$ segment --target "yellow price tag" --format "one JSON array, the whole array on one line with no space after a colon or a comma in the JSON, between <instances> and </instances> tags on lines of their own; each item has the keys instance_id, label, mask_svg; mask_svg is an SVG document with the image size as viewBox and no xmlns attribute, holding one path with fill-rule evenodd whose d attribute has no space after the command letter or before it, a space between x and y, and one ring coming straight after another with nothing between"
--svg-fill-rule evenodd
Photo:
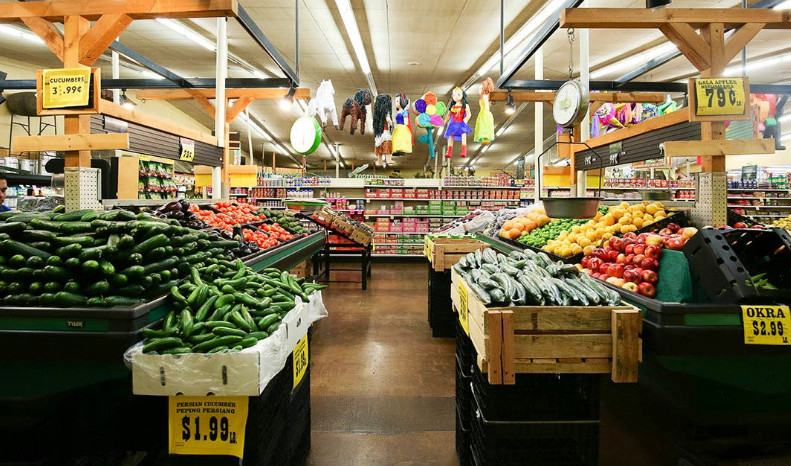
<instances>
[{"instance_id":1,"label":"yellow price tag","mask_svg":"<svg viewBox=\"0 0 791 466\"><path fill-rule=\"evenodd\" d=\"M46 109L50 109L74 107L84 107L89 104L91 73L91 68L76 68L50 69L42 71L42 108Z\"/></svg>"},{"instance_id":2,"label":"yellow price tag","mask_svg":"<svg viewBox=\"0 0 791 466\"><path fill-rule=\"evenodd\" d=\"M742 306L742 310L744 334L744 344L761 345L790 345L789 338L791 331L791 313L788 306L763 306L754 305L750 306Z\"/></svg>"},{"instance_id":3,"label":"yellow price tag","mask_svg":"<svg viewBox=\"0 0 791 466\"><path fill-rule=\"evenodd\" d=\"M469 336L469 324L468 301L468 292L466 287L464 283L460 281L458 288L459 299L460 303L458 311L459 316L459 320L466 334Z\"/></svg>"},{"instance_id":4,"label":"yellow price tag","mask_svg":"<svg viewBox=\"0 0 791 466\"><path fill-rule=\"evenodd\" d=\"M433 262L433 242L431 238L427 235L424 238L424 256L430 261L428 262Z\"/></svg>"},{"instance_id":5,"label":"yellow price tag","mask_svg":"<svg viewBox=\"0 0 791 466\"><path fill-rule=\"evenodd\" d=\"M307 335L307 333L296 345L293 351L293 385L292 389L297 387L303 378L307 370L309 362L309 353Z\"/></svg>"},{"instance_id":6,"label":"yellow price tag","mask_svg":"<svg viewBox=\"0 0 791 466\"><path fill-rule=\"evenodd\" d=\"M245 430L248 413L248 397L239 396L233 397L205 396L199 397L176 396L169 398L169 450L170 454L191 455L227 455L243 458Z\"/></svg>"},{"instance_id":7,"label":"yellow price tag","mask_svg":"<svg viewBox=\"0 0 791 466\"><path fill-rule=\"evenodd\" d=\"M695 80L695 96L696 100L695 113L698 116L720 116L745 115L747 99L746 100L744 80L741 78L700 78Z\"/></svg>"},{"instance_id":8,"label":"yellow price tag","mask_svg":"<svg viewBox=\"0 0 791 466\"><path fill-rule=\"evenodd\" d=\"M194 141L190 139L184 138L180 138L180 145L181 149L180 154L180 160L192 162L195 156L195 152Z\"/></svg>"}]
</instances>

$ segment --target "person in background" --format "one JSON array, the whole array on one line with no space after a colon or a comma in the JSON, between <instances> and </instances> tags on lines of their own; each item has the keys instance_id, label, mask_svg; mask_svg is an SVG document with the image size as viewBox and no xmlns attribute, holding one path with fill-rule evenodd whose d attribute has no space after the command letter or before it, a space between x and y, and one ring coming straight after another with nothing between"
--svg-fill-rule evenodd
<instances>
[{"instance_id":1,"label":"person in background","mask_svg":"<svg viewBox=\"0 0 791 466\"><path fill-rule=\"evenodd\" d=\"M4 203L6 197L6 193L8 185L5 173L0 172L0 212L10 211L12 209L7 206Z\"/></svg>"}]
</instances>

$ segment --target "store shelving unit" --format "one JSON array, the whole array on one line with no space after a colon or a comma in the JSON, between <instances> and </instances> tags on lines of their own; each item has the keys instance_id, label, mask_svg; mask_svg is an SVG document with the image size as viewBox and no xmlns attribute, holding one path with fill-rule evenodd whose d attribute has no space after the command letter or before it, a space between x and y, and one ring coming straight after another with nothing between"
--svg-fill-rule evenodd
<instances>
[{"instance_id":1,"label":"store shelving unit","mask_svg":"<svg viewBox=\"0 0 791 466\"><path fill-rule=\"evenodd\" d=\"M751 189L737 188L729 188L727 200L729 209L741 209L741 214L747 217L755 219L773 219L784 218L791 214L791 189L765 188L755 188ZM759 193L774 193L774 195L767 197L755 195ZM747 201L747 204L735 204L739 201ZM744 197L740 194L752 194ZM783 197L780 193L784 193L788 196ZM787 203L779 204L783 201L787 201Z\"/></svg>"}]
</instances>

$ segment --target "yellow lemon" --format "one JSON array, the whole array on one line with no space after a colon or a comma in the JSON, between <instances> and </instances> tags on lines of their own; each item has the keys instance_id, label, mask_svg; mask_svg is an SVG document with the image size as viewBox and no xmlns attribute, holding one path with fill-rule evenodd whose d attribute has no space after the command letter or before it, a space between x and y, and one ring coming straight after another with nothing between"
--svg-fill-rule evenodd
<instances>
[{"instance_id":1,"label":"yellow lemon","mask_svg":"<svg viewBox=\"0 0 791 466\"><path fill-rule=\"evenodd\" d=\"M589 236L584 238L580 238L577 243L579 246L584 247L589 246L592 242Z\"/></svg>"},{"instance_id":2,"label":"yellow lemon","mask_svg":"<svg viewBox=\"0 0 791 466\"><path fill-rule=\"evenodd\" d=\"M595 248L596 247L592 245L588 245L583 248L583 253L586 255L590 255Z\"/></svg>"},{"instance_id":3,"label":"yellow lemon","mask_svg":"<svg viewBox=\"0 0 791 466\"><path fill-rule=\"evenodd\" d=\"M641 228L643 225L643 219L638 217L633 219L632 224L634 226L637 228Z\"/></svg>"},{"instance_id":4,"label":"yellow lemon","mask_svg":"<svg viewBox=\"0 0 791 466\"><path fill-rule=\"evenodd\" d=\"M579 254L583 252L583 247L582 247L578 244L574 245L573 245L571 249L571 255L575 255Z\"/></svg>"},{"instance_id":5,"label":"yellow lemon","mask_svg":"<svg viewBox=\"0 0 791 466\"><path fill-rule=\"evenodd\" d=\"M652 215L654 214L659 210L657 206L653 204L650 204L645 207L645 212Z\"/></svg>"}]
</instances>

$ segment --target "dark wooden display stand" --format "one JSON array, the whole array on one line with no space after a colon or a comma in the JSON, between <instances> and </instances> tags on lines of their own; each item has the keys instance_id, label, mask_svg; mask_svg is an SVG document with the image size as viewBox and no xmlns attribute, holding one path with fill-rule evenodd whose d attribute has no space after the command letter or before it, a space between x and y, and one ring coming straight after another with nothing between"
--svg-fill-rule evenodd
<instances>
[{"instance_id":1,"label":"dark wooden display stand","mask_svg":"<svg viewBox=\"0 0 791 466\"><path fill-rule=\"evenodd\" d=\"M360 268L362 289L367 290L367 282L371 275L372 244L364 245L353 239L354 235L338 229L334 226L305 215L299 215L304 218L308 218L315 223L323 227L330 235L323 248L316 255L316 259L313 263L313 274L318 278L326 275L326 282L349 282L344 280L330 280L331 264L331 258L333 255L338 256L342 254L347 255L360 255ZM335 268L336 271L356 271L359 269L343 269ZM320 263L324 264L323 270L320 270Z\"/></svg>"}]
</instances>

